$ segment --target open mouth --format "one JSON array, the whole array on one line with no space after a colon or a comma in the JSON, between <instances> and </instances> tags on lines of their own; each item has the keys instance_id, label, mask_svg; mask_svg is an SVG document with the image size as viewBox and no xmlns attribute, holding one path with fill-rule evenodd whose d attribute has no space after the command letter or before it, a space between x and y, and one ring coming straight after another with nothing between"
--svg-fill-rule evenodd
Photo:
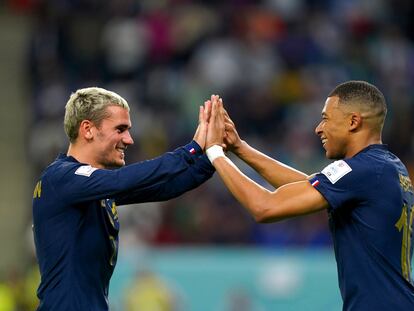
<instances>
[{"instance_id":1,"label":"open mouth","mask_svg":"<svg viewBox=\"0 0 414 311\"><path fill-rule=\"evenodd\" d=\"M123 158L125 156L125 152L126 148L116 148L116 149L121 155Z\"/></svg>"}]
</instances>

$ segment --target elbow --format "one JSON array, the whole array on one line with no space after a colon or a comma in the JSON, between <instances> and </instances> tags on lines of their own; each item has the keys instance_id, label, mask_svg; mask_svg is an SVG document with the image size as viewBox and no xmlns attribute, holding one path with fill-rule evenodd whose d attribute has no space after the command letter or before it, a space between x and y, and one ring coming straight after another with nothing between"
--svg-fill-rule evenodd
<instances>
[{"instance_id":1,"label":"elbow","mask_svg":"<svg viewBox=\"0 0 414 311\"><path fill-rule=\"evenodd\" d=\"M263 202L261 203L263 204L255 204L250 210L252 211L252 215L257 223L264 223L262 224L276 222L285 218L284 215L281 214L281 210L276 208L273 204L267 204Z\"/></svg>"},{"instance_id":2,"label":"elbow","mask_svg":"<svg viewBox=\"0 0 414 311\"><path fill-rule=\"evenodd\" d=\"M272 222L271 216L270 218L269 215L269 209L262 205L257 204L256 203L254 207L253 205L251 210L253 211L252 215L256 223L268 223Z\"/></svg>"},{"instance_id":3,"label":"elbow","mask_svg":"<svg viewBox=\"0 0 414 311\"><path fill-rule=\"evenodd\" d=\"M269 223L269 222L266 217L262 217L261 215L255 215L254 218L256 223L260 223L262 224Z\"/></svg>"},{"instance_id":4,"label":"elbow","mask_svg":"<svg viewBox=\"0 0 414 311\"><path fill-rule=\"evenodd\" d=\"M275 221L275 219L267 216L268 215L258 214L260 215L255 215L254 218L257 223L266 224L266 223L270 223Z\"/></svg>"},{"instance_id":5,"label":"elbow","mask_svg":"<svg viewBox=\"0 0 414 311\"><path fill-rule=\"evenodd\" d=\"M246 192L240 201L251 215L257 223L267 223L274 222L277 218L278 209L276 207L278 206L279 202L275 199L273 194L269 191L265 189L260 188L261 192Z\"/></svg>"}]
</instances>

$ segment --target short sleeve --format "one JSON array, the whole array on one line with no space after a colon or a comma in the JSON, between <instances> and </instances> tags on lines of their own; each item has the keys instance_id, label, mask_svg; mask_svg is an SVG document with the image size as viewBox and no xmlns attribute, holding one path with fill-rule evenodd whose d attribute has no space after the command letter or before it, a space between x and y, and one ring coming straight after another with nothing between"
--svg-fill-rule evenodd
<instances>
[{"instance_id":1,"label":"short sleeve","mask_svg":"<svg viewBox=\"0 0 414 311\"><path fill-rule=\"evenodd\" d=\"M370 174L369 170L362 167L353 161L338 160L325 167L321 172L314 175L309 178L311 185L322 194L329 204L331 209L336 209L348 204L352 201L362 200L364 197L366 185L372 184L371 178L373 174Z\"/></svg>"}]
</instances>

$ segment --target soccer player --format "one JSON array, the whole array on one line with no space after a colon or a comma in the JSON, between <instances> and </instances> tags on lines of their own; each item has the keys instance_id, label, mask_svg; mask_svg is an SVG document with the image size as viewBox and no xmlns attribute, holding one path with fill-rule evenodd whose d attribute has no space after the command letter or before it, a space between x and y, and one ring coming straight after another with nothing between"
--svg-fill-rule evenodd
<instances>
[{"instance_id":1,"label":"soccer player","mask_svg":"<svg viewBox=\"0 0 414 311\"><path fill-rule=\"evenodd\" d=\"M207 155L225 184L235 197L258 222L273 222L326 209L328 213L337 264L339 285L343 302L343 310L361 311L372 310L414 310L414 288L411 273L411 262L413 247L412 229L414 214L414 200L413 187L406 168L401 161L382 144L381 134L387 110L384 95L374 86L364 81L350 81L339 85L329 94L322 112L322 119L315 131L320 138L328 159L336 160L320 172L310 176L289 167L257 151L240 138L232 121L223 108L221 100L214 99L207 134ZM258 172L277 189L271 192L257 184L242 173L223 152L223 142L235 154Z\"/></svg>"},{"instance_id":2,"label":"soccer player","mask_svg":"<svg viewBox=\"0 0 414 311\"><path fill-rule=\"evenodd\" d=\"M155 201L168 200L196 187L211 177L215 170L202 151L205 145L207 122L209 111L201 105L199 113L199 123L193 142L157 158L125 166L125 150L134 142L129 131L131 124L128 104L122 97L115 93L99 88L93 87L78 90L71 95L66 105L64 128L70 142L67 154L61 154L45 169L36 185L33 196L33 227L36 250L41 276L41 282L37 292L40 302L38 311L52 310L67 311L99 311L108 310L108 292L109 282L117 260L119 224L116 205Z\"/></svg>"}]
</instances>

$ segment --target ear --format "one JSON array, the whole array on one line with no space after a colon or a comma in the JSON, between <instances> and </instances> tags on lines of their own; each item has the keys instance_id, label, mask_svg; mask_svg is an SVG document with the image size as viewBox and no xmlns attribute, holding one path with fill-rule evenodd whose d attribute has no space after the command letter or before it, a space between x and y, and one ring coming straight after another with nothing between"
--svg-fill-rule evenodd
<instances>
[{"instance_id":1,"label":"ear","mask_svg":"<svg viewBox=\"0 0 414 311\"><path fill-rule=\"evenodd\" d=\"M79 128L79 136L82 137L88 141L93 139L94 135L94 130L95 126L94 125L91 121L87 120L83 120L80 125Z\"/></svg>"},{"instance_id":2,"label":"ear","mask_svg":"<svg viewBox=\"0 0 414 311\"><path fill-rule=\"evenodd\" d=\"M358 112L353 112L350 114L349 121L349 130L351 131L355 131L361 127L362 125L362 118L360 113Z\"/></svg>"}]
</instances>

